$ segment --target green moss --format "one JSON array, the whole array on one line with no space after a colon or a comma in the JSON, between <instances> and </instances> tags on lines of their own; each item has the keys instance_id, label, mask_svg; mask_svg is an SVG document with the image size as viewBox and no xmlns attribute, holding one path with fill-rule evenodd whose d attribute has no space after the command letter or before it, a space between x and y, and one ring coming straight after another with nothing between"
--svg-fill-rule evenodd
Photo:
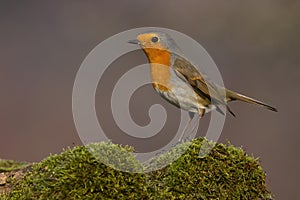
<instances>
[{"instance_id":1,"label":"green moss","mask_svg":"<svg viewBox=\"0 0 300 200\"><path fill-rule=\"evenodd\" d=\"M257 159L247 156L245 152L240 148L233 147L232 145L228 145L209 143L203 139L197 139L190 143L184 143L176 147L173 151L177 151L180 149L187 149L187 151L175 162L165 169L154 172L153 175L152 188L155 188L155 192L153 192L155 199L272 199L270 192L267 189L265 182L266 174L260 166ZM209 149L214 146L208 156L199 157L199 152L207 150L202 148L204 143L207 149ZM168 154L162 155L161 158L163 160L165 156L168 156L173 153L172 151Z\"/></svg>"},{"instance_id":2,"label":"green moss","mask_svg":"<svg viewBox=\"0 0 300 200\"><path fill-rule=\"evenodd\" d=\"M10 160L4 160L0 159L0 173L3 172L9 172L15 170L17 170L29 164L25 162L18 162Z\"/></svg>"},{"instance_id":3,"label":"green moss","mask_svg":"<svg viewBox=\"0 0 300 200\"><path fill-rule=\"evenodd\" d=\"M180 158L168 166L156 171L148 173L128 173L116 170L101 163L90 152L97 152L98 158L107 157L102 155L110 155L109 159L103 161L113 167L123 167L125 166L117 166L121 159L128 168L141 169L140 163L129 153L134 149L127 147L123 147L110 143L101 143L89 145L88 147L75 147L73 150L69 149L58 155L52 155L41 162L33 165L32 170L22 179L16 182L10 193L0 196L0 199L84 199L267 199L271 199L271 195L266 186L265 181L266 176L259 164L257 160L252 157L247 156L243 150L229 145L217 144L213 149L208 156L199 156L199 150L205 139L195 139L191 143L187 142L176 146L169 152L150 162L151 166L160 166L165 160L179 151L187 150Z\"/></svg>"},{"instance_id":4,"label":"green moss","mask_svg":"<svg viewBox=\"0 0 300 200\"><path fill-rule=\"evenodd\" d=\"M37 164L33 165L32 171L19 182L15 186L12 191L8 194L6 198L19 200L24 199L123 199L128 198L133 199L142 198L147 195L147 190L145 182L145 174L134 174L118 171L101 163L94 157L90 153L85 147L77 147L72 150L70 148L59 155L53 155ZM113 163L122 156L124 156L127 152L127 160L132 160L132 165L138 162L128 154L129 148L124 148L120 150L120 146L109 143L100 143L98 144L92 144L87 147L93 150L106 151L111 151L116 154L111 154L110 161Z\"/></svg>"}]
</instances>

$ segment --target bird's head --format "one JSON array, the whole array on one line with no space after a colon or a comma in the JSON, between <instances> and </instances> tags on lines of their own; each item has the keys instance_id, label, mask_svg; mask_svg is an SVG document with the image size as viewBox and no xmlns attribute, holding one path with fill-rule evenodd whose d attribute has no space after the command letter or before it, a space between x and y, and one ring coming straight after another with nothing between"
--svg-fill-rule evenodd
<instances>
[{"instance_id":1,"label":"bird's head","mask_svg":"<svg viewBox=\"0 0 300 200\"><path fill-rule=\"evenodd\" d=\"M129 43L136 44L140 45L143 49L147 49L151 48L154 49L167 50L171 51L176 45L174 41L167 33L159 32L146 32L148 33L143 33L138 35L136 39L128 41Z\"/></svg>"},{"instance_id":2,"label":"bird's head","mask_svg":"<svg viewBox=\"0 0 300 200\"><path fill-rule=\"evenodd\" d=\"M145 33L139 34L136 39L128 41L129 43L133 44L137 44L143 49L147 56L151 64L152 63L156 63L165 64L169 63L171 58L171 54L177 51L178 48L175 42L167 33L159 32L147 32Z\"/></svg>"}]
</instances>

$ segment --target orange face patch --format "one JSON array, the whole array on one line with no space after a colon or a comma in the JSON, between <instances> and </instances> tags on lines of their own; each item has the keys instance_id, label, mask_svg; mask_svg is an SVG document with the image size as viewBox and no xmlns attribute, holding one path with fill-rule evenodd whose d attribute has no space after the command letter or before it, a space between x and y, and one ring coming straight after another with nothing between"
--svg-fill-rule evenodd
<instances>
[{"instance_id":1,"label":"orange face patch","mask_svg":"<svg viewBox=\"0 0 300 200\"><path fill-rule=\"evenodd\" d=\"M167 66L170 66L171 62L171 55L169 51L168 50L153 48L145 48L144 50L147 55L148 58L150 63L156 63Z\"/></svg>"},{"instance_id":2,"label":"orange face patch","mask_svg":"<svg viewBox=\"0 0 300 200\"><path fill-rule=\"evenodd\" d=\"M142 34L137 37L139 38L137 38L141 45L150 63L151 68L151 76L154 89L155 88L161 91L169 91L171 87L169 83L171 78L170 70L171 60L171 54L168 50L168 49L163 46L159 39L159 38L160 37L153 33L145 33L147 34ZM152 41L153 37L155 37L158 39L156 41Z\"/></svg>"},{"instance_id":3,"label":"orange face patch","mask_svg":"<svg viewBox=\"0 0 300 200\"><path fill-rule=\"evenodd\" d=\"M157 89L164 91L168 91L171 86L169 84L171 77L170 71L171 57L170 53L166 50L147 48L149 49L144 49L144 50L147 54L150 63L151 79L152 77L153 86L157 87Z\"/></svg>"}]
</instances>

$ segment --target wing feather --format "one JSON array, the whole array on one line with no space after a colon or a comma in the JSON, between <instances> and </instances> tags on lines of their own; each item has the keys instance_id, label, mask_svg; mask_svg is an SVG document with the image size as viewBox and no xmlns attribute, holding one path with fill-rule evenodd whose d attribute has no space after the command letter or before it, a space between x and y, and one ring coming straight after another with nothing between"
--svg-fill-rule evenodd
<instances>
[{"instance_id":1,"label":"wing feather","mask_svg":"<svg viewBox=\"0 0 300 200\"><path fill-rule=\"evenodd\" d=\"M195 92L203 98L207 103L207 105L211 104L220 104L225 105L226 103L225 98L222 98L221 87L216 85L205 78L203 78L205 75L200 74L198 70L188 61L185 58L178 56L175 57L173 66L172 66L178 77L187 81L187 83L191 85Z\"/></svg>"}]
</instances>

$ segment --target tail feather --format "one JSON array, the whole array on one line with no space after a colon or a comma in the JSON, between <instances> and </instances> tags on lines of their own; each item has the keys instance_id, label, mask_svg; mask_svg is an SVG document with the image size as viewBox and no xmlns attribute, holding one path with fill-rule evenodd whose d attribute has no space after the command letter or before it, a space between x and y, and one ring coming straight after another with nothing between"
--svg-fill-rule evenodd
<instances>
[{"instance_id":1,"label":"tail feather","mask_svg":"<svg viewBox=\"0 0 300 200\"><path fill-rule=\"evenodd\" d=\"M279 111L275 108L271 106L259 101L254 99L232 91L228 90L226 92L228 102L229 101L238 100L252 104L253 104L257 105L262 106L272 111L278 112Z\"/></svg>"}]
</instances>

